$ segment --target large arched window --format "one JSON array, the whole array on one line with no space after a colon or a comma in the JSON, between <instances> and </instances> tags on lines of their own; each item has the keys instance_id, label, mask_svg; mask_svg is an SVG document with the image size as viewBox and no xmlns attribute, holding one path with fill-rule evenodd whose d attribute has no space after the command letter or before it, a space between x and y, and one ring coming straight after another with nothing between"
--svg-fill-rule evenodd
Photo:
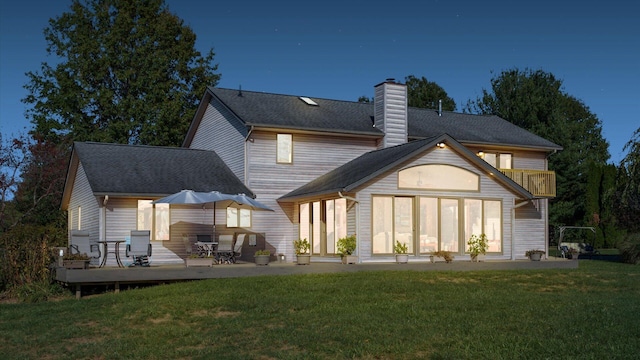
<instances>
[{"instance_id":1,"label":"large arched window","mask_svg":"<svg viewBox=\"0 0 640 360\"><path fill-rule=\"evenodd\" d=\"M416 166L399 171L398 176L398 187L412 189L445 190L472 191L480 191L479 179L479 175L465 169L451 165L441 164L429 164Z\"/></svg>"}]
</instances>

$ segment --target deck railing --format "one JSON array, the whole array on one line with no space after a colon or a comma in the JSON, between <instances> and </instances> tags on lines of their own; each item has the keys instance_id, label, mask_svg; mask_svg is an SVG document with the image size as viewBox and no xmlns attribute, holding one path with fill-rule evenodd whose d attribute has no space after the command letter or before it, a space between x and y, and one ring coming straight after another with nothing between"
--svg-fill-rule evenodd
<instances>
[{"instance_id":1,"label":"deck railing","mask_svg":"<svg viewBox=\"0 0 640 360\"><path fill-rule=\"evenodd\" d=\"M556 176L554 171L531 170L519 169L499 169L502 173L527 190L535 196L552 198L556 196Z\"/></svg>"}]
</instances>

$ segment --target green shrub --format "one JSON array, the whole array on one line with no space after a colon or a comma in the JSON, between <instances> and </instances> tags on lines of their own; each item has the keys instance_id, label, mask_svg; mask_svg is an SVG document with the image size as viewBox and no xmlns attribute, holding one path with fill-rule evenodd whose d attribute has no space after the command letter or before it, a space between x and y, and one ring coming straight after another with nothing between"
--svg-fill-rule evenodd
<instances>
[{"instance_id":1,"label":"green shrub","mask_svg":"<svg viewBox=\"0 0 640 360\"><path fill-rule=\"evenodd\" d=\"M357 243L356 241L356 237L355 235L352 235L342 238L339 239L337 244L338 252L341 255L352 255L355 251Z\"/></svg>"},{"instance_id":2,"label":"green shrub","mask_svg":"<svg viewBox=\"0 0 640 360\"><path fill-rule=\"evenodd\" d=\"M0 291L35 283L49 281L50 274L49 265L55 260L51 248L57 246L65 246L67 242L66 230L48 226L20 225L0 235Z\"/></svg>"},{"instance_id":3,"label":"green shrub","mask_svg":"<svg viewBox=\"0 0 640 360\"><path fill-rule=\"evenodd\" d=\"M265 255L270 255L270 251L268 250L257 250L254 255L254 256Z\"/></svg>"},{"instance_id":4,"label":"green shrub","mask_svg":"<svg viewBox=\"0 0 640 360\"><path fill-rule=\"evenodd\" d=\"M622 261L626 263L635 264L640 264L640 233L634 233L626 236L623 242L619 244L619 248Z\"/></svg>"},{"instance_id":5,"label":"green shrub","mask_svg":"<svg viewBox=\"0 0 640 360\"><path fill-rule=\"evenodd\" d=\"M394 253L397 254L407 254L408 250L408 247L406 243L401 243L398 241L396 241L396 243L394 246Z\"/></svg>"}]
</instances>

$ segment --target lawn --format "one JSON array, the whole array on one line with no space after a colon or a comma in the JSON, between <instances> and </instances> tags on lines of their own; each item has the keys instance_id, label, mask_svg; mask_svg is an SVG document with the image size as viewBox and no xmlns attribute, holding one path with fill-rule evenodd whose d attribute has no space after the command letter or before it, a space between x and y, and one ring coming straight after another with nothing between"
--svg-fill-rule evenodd
<instances>
[{"instance_id":1,"label":"lawn","mask_svg":"<svg viewBox=\"0 0 640 360\"><path fill-rule=\"evenodd\" d=\"M84 358L107 359L123 358L154 359L335 359L346 358L369 359L538 359L545 358L616 359L637 358L640 342L640 267L608 262L581 260L577 270L440 272L414 272L408 271L299 275L210 280L166 285L46 303L0 305L0 358L51 359Z\"/></svg>"}]
</instances>

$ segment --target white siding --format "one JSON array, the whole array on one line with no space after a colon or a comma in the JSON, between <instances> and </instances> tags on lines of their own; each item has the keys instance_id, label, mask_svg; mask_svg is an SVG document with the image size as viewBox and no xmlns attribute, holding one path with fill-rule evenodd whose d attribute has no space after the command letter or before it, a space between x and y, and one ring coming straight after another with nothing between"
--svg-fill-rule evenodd
<instances>
[{"instance_id":1,"label":"white siding","mask_svg":"<svg viewBox=\"0 0 640 360\"><path fill-rule=\"evenodd\" d=\"M70 235L70 230L78 229L78 207L82 208L81 223L81 229L89 232L89 242L96 245L99 238L99 204L91 189L85 172L81 163L80 163L77 170L73 188L70 198L68 209L71 215L69 233ZM93 265L97 264L97 260L92 260Z\"/></svg>"},{"instance_id":2,"label":"white siding","mask_svg":"<svg viewBox=\"0 0 640 360\"><path fill-rule=\"evenodd\" d=\"M192 142L190 148L215 151L240 180L244 182L244 157L245 153L244 146L244 140L247 132L245 128L236 117L217 101L214 99L208 104L198 128L196 131Z\"/></svg>"},{"instance_id":3,"label":"white siding","mask_svg":"<svg viewBox=\"0 0 640 360\"><path fill-rule=\"evenodd\" d=\"M257 200L272 208L275 212L254 211L252 232L266 232L266 241L275 248L277 252L287 254L287 259L294 259L292 243L298 236L298 217L293 204L279 204L276 199L339 166L367 152L375 149L375 140L343 137L316 136L301 134L293 134L293 164L276 164L276 133L262 132L255 131L251 136L251 140L247 142L248 156L248 175L246 185L257 194ZM294 218L289 218L288 214Z\"/></svg>"},{"instance_id":4,"label":"white siding","mask_svg":"<svg viewBox=\"0 0 640 360\"><path fill-rule=\"evenodd\" d=\"M381 143L381 147L388 147L406 143L408 138L408 129L407 90L405 85L392 83L384 83L379 85L375 88L374 111L375 126L386 134Z\"/></svg>"},{"instance_id":5,"label":"white siding","mask_svg":"<svg viewBox=\"0 0 640 360\"><path fill-rule=\"evenodd\" d=\"M404 164L399 168L373 181L362 190L358 191L357 198L360 202L360 228L358 232L359 243L361 247L359 253L362 261L381 259L385 261L391 261L391 257L381 258L372 256L371 241L371 203L373 195L416 195L438 197L492 199L502 200L502 221L503 225L502 232L503 236L502 255L491 255L490 259L509 259L511 255L511 215L515 196L508 190L480 171L474 166L449 149L435 149L429 151L413 161ZM481 192L431 191L423 191L412 189L398 189L397 182L397 170L423 164L448 164L466 169L480 175ZM459 242L467 242L462 237Z\"/></svg>"}]
</instances>

